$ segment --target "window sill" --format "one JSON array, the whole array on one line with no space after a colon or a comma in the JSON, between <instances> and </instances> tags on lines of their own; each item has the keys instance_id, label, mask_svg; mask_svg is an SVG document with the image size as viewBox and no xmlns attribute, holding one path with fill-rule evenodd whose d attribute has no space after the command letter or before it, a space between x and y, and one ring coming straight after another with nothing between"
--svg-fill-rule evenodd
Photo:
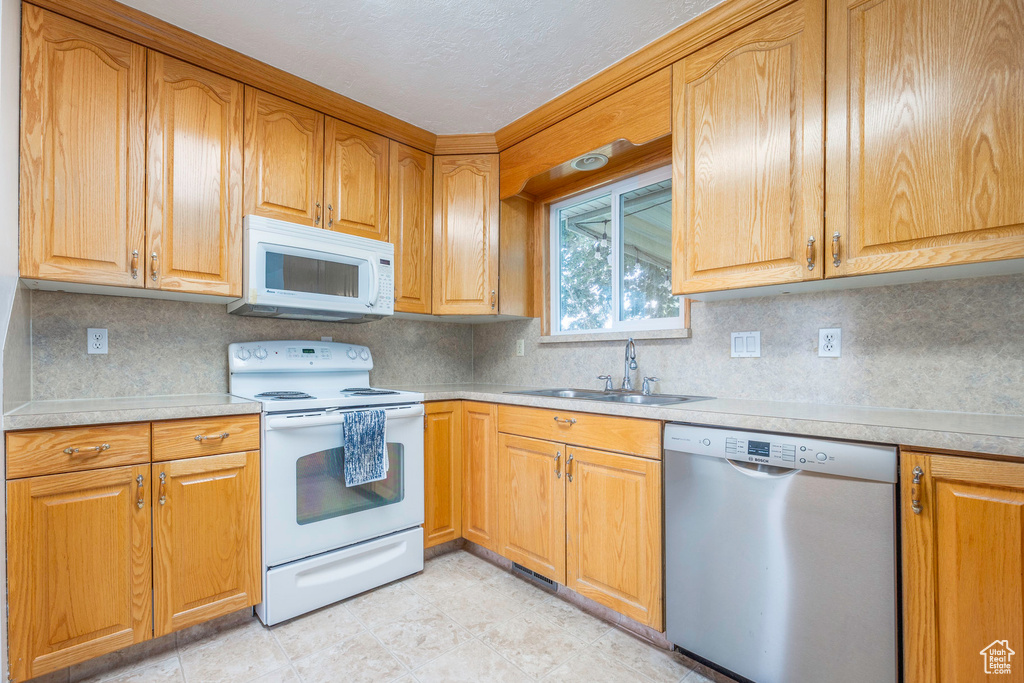
<instances>
[{"instance_id":1,"label":"window sill","mask_svg":"<svg viewBox=\"0 0 1024 683\"><path fill-rule=\"evenodd\" d=\"M637 330L631 331L625 330L593 333L564 334L541 336L538 343L545 344L572 343L601 342L623 342L631 338L637 341L648 340L665 340L690 338L692 334L690 327L664 330Z\"/></svg>"}]
</instances>

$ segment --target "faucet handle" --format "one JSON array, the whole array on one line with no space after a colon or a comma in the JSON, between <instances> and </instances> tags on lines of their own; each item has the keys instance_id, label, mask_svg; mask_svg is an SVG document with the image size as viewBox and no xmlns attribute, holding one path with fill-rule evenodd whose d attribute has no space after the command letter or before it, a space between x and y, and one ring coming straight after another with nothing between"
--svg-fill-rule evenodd
<instances>
[{"instance_id":1,"label":"faucet handle","mask_svg":"<svg viewBox=\"0 0 1024 683\"><path fill-rule=\"evenodd\" d=\"M654 377L644 377L642 385L642 395L650 395L651 391L651 383L660 381L660 378Z\"/></svg>"},{"instance_id":2,"label":"faucet handle","mask_svg":"<svg viewBox=\"0 0 1024 683\"><path fill-rule=\"evenodd\" d=\"M597 379L605 380L605 386L604 391L611 391L614 389L612 380L612 376L606 374L597 376Z\"/></svg>"}]
</instances>

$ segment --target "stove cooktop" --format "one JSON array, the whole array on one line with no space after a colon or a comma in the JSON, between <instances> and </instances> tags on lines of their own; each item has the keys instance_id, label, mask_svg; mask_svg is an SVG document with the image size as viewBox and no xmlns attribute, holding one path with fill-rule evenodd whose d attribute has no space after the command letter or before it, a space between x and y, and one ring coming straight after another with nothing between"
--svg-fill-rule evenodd
<instances>
[{"instance_id":1,"label":"stove cooktop","mask_svg":"<svg viewBox=\"0 0 1024 683\"><path fill-rule=\"evenodd\" d=\"M272 400L291 400L312 399L317 398L305 392L297 391L270 391L257 394L254 398Z\"/></svg>"}]
</instances>

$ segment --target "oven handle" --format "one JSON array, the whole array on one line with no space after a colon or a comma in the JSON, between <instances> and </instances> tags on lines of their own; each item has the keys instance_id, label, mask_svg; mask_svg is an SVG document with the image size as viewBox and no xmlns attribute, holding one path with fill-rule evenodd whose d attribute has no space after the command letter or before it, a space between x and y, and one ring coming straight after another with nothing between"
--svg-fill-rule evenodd
<instances>
[{"instance_id":1,"label":"oven handle","mask_svg":"<svg viewBox=\"0 0 1024 683\"><path fill-rule=\"evenodd\" d=\"M340 425L344 422L344 413L356 412L373 408L364 409L336 410L314 414L278 415L266 416L265 421L265 429L270 430L277 430L319 426ZM388 422L399 419L404 419L422 416L424 412L423 406L419 404L408 406L385 407Z\"/></svg>"}]
</instances>

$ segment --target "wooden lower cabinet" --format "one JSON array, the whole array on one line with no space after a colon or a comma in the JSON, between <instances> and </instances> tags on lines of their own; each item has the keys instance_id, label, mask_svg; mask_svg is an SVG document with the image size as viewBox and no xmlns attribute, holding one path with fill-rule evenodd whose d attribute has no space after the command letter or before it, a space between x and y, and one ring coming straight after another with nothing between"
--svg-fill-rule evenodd
<instances>
[{"instance_id":1,"label":"wooden lower cabinet","mask_svg":"<svg viewBox=\"0 0 1024 683\"><path fill-rule=\"evenodd\" d=\"M498 451L497 406L493 404L472 402L465 402L463 406L462 473L462 534L464 538L494 552L498 552Z\"/></svg>"},{"instance_id":2,"label":"wooden lower cabinet","mask_svg":"<svg viewBox=\"0 0 1024 683\"><path fill-rule=\"evenodd\" d=\"M565 490L562 477L565 449L562 444L536 439L500 433L498 441L499 480L503 490L500 509L500 532L499 553L505 557L559 583L565 583Z\"/></svg>"},{"instance_id":3,"label":"wooden lower cabinet","mask_svg":"<svg viewBox=\"0 0 1024 683\"><path fill-rule=\"evenodd\" d=\"M575 591L653 628L663 631L662 587L662 470L660 462L636 457L577 447L567 447L568 461L565 474L566 504L566 586Z\"/></svg>"},{"instance_id":4,"label":"wooden lower cabinet","mask_svg":"<svg viewBox=\"0 0 1024 683\"><path fill-rule=\"evenodd\" d=\"M23 681L151 638L152 629L150 496L151 492L150 464L20 479L8 483L8 577L10 670L12 681Z\"/></svg>"},{"instance_id":5,"label":"wooden lower cabinet","mask_svg":"<svg viewBox=\"0 0 1024 683\"><path fill-rule=\"evenodd\" d=\"M260 464L258 451L252 451L177 460L153 465L153 477L156 494L153 500L153 565L154 632L157 637L261 602Z\"/></svg>"},{"instance_id":6,"label":"wooden lower cabinet","mask_svg":"<svg viewBox=\"0 0 1024 683\"><path fill-rule=\"evenodd\" d=\"M985 649L1007 647L1021 651L1024 639L1024 463L997 461L903 451L901 455L903 571L904 674L905 683L987 681ZM1024 668L1013 658L1011 672L997 676L1002 681L1024 681Z\"/></svg>"},{"instance_id":7,"label":"wooden lower cabinet","mask_svg":"<svg viewBox=\"0 0 1024 683\"><path fill-rule=\"evenodd\" d=\"M424 544L426 548L460 538L462 534L461 514L462 510L461 484L462 480L462 401L446 401L425 403L424 432L425 518L424 527Z\"/></svg>"}]
</instances>

